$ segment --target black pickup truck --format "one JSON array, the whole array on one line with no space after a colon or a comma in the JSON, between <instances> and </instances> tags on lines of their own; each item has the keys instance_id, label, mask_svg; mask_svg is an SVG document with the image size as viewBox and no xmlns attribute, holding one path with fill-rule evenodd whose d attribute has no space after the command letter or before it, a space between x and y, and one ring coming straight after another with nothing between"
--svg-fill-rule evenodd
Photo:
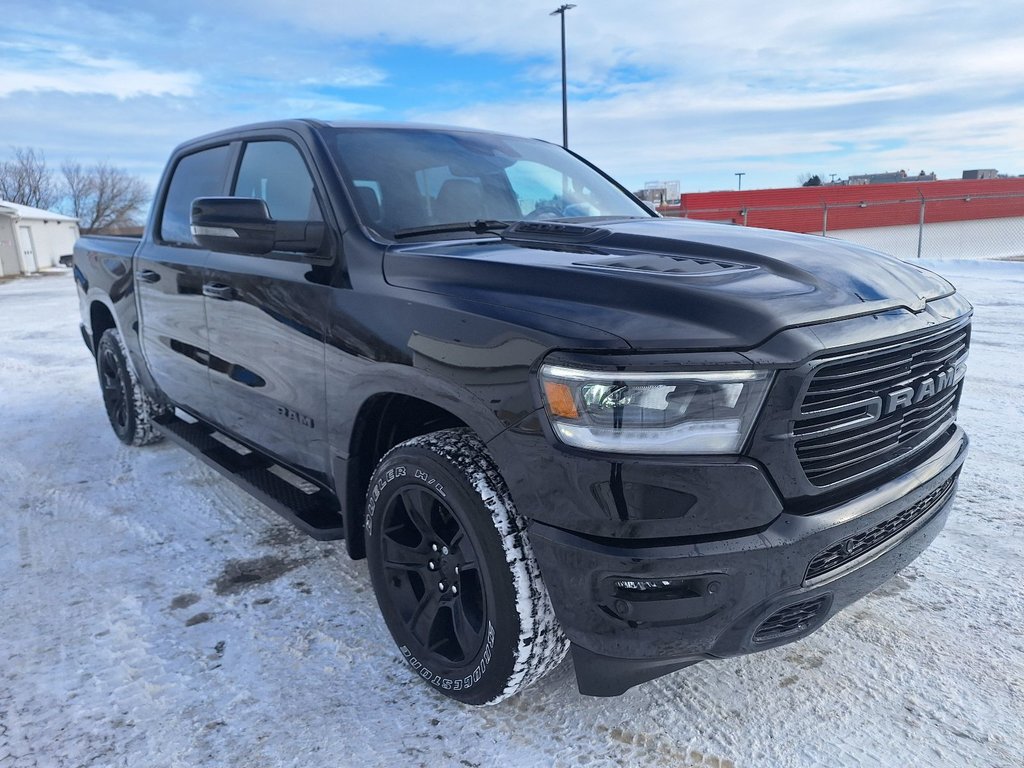
<instances>
[{"instance_id":1,"label":"black pickup truck","mask_svg":"<svg viewBox=\"0 0 1024 768\"><path fill-rule=\"evenodd\" d=\"M557 145L488 132L431 127L287 121L227 130L182 144L168 162L142 241L84 236L73 254L85 343L95 356L105 409L119 439L135 446L165 437L183 445L317 539L343 539L352 558L366 557L379 606L402 655L416 674L446 696L471 704L494 703L539 679L571 650L581 693L608 696L690 664L766 649L799 639L891 577L927 547L946 521L968 442L955 420L969 345L971 306L946 280L918 267L832 239L659 217L595 167Z\"/></svg>"}]
</instances>

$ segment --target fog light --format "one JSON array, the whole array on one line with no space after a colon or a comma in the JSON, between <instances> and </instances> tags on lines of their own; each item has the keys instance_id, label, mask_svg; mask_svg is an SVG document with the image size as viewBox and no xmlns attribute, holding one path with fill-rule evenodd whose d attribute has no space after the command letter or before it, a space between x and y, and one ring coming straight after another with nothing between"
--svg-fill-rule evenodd
<instances>
[{"instance_id":1,"label":"fog light","mask_svg":"<svg viewBox=\"0 0 1024 768\"><path fill-rule=\"evenodd\" d=\"M634 602L640 602L685 599L705 597L717 591L721 584L722 574L707 574L698 576L659 578L645 578L611 577L606 583L610 589L612 598L619 598ZM709 588L712 583L715 588Z\"/></svg>"},{"instance_id":2,"label":"fog light","mask_svg":"<svg viewBox=\"0 0 1024 768\"><path fill-rule=\"evenodd\" d=\"M619 579L614 582L615 589L625 592L644 592L671 589L682 585L682 580L645 580Z\"/></svg>"}]
</instances>

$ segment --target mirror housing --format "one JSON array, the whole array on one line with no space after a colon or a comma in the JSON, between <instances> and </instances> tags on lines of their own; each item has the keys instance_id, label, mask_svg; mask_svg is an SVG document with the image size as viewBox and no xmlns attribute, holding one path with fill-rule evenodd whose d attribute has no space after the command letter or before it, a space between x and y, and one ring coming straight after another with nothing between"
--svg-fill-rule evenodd
<instances>
[{"instance_id":1,"label":"mirror housing","mask_svg":"<svg viewBox=\"0 0 1024 768\"><path fill-rule=\"evenodd\" d=\"M253 198L211 197L195 199L192 204L190 221L193 240L203 248L221 252L266 254L273 250L276 234L276 225L271 217L265 201Z\"/></svg>"},{"instance_id":2,"label":"mirror housing","mask_svg":"<svg viewBox=\"0 0 1024 768\"><path fill-rule=\"evenodd\" d=\"M192 204L190 221L192 237L196 244L211 251L246 254L265 255L276 250L303 253L316 253L323 245L325 229L322 221L276 221L270 215L266 202L257 198L227 197L196 198Z\"/></svg>"}]
</instances>

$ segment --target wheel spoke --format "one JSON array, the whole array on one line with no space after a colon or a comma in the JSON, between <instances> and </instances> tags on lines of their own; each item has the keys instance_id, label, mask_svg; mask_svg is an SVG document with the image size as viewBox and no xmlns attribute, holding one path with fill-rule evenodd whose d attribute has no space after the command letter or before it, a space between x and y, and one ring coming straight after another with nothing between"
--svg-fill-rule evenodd
<instances>
[{"instance_id":1,"label":"wheel spoke","mask_svg":"<svg viewBox=\"0 0 1024 768\"><path fill-rule=\"evenodd\" d=\"M423 538L428 541L435 536L431 521L432 508L435 502L432 496L422 488L418 486L411 486L402 490L399 495L409 520L420 533Z\"/></svg>"},{"instance_id":2,"label":"wheel spoke","mask_svg":"<svg viewBox=\"0 0 1024 768\"><path fill-rule=\"evenodd\" d=\"M447 538L446 542L452 552L456 552L459 551L465 540L465 532L461 525L457 525Z\"/></svg>"},{"instance_id":3,"label":"wheel spoke","mask_svg":"<svg viewBox=\"0 0 1024 768\"><path fill-rule=\"evenodd\" d=\"M419 571L426 570L426 557L427 547L424 540L416 547L398 541L385 532L382 538L384 549L382 561L385 567L394 569Z\"/></svg>"},{"instance_id":4,"label":"wheel spoke","mask_svg":"<svg viewBox=\"0 0 1024 768\"><path fill-rule=\"evenodd\" d=\"M127 425L127 408L125 400L122 397L117 403L115 415L116 420L119 426L124 427Z\"/></svg>"},{"instance_id":5,"label":"wheel spoke","mask_svg":"<svg viewBox=\"0 0 1024 768\"><path fill-rule=\"evenodd\" d=\"M479 627L475 627L466 611L466 607L463 603L463 599L461 596L454 599L451 604L454 639L458 645L464 658L476 653L482 641L483 631L482 621Z\"/></svg>"},{"instance_id":6,"label":"wheel spoke","mask_svg":"<svg viewBox=\"0 0 1024 768\"><path fill-rule=\"evenodd\" d=\"M432 629L437 618L440 606L440 591L428 588L424 593L412 615L406 623L413 636L424 646L428 646Z\"/></svg>"},{"instance_id":7,"label":"wheel spoke","mask_svg":"<svg viewBox=\"0 0 1024 768\"><path fill-rule=\"evenodd\" d=\"M101 386L104 391L110 393L115 393L120 391L121 387L118 379L107 371L103 371L101 378Z\"/></svg>"}]
</instances>

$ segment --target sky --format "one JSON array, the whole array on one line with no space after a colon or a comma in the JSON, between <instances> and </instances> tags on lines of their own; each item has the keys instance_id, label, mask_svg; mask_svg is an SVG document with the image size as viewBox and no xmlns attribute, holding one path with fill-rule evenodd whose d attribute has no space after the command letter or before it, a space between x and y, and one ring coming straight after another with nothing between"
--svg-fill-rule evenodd
<instances>
[{"instance_id":1,"label":"sky","mask_svg":"<svg viewBox=\"0 0 1024 768\"><path fill-rule=\"evenodd\" d=\"M1024 171L1024 11L1017 0L960 2L943 0L675 1L580 0L566 15L570 146L634 190L651 180L679 180L683 192L734 189L740 172L744 189L793 186L811 174L842 179L852 174L900 170L936 172L940 178L959 178L963 169L990 168L1016 175ZM18 145L40 148L55 168L67 157L88 163L105 159L156 184L168 154L181 141L232 125L290 117L436 123L481 127L561 142L560 30L555 1L523 0L509 4L407 0L190 0L121 2L92 0L36 0L5 16L0 33L0 159Z\"/></svg>"}]
</instances>

